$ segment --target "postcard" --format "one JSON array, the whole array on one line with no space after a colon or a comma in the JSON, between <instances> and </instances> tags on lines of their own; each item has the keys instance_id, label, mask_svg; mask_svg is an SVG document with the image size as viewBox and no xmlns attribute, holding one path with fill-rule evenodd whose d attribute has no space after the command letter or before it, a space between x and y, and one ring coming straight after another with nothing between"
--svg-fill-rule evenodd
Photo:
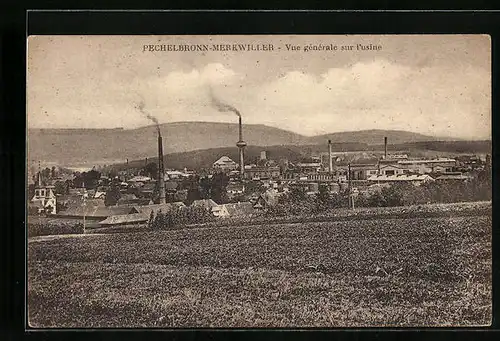
<instances>
[{"instance_id":1,"label":"postcard","mask_svg":"<svg viewBox=\"0 0 500 341\"><path fill-rule=\"evenodd\" d=\"M490 326L492 321L491 44L488 35L274 35L92 36L36 35L27 37L27 166L26 183L27 233L27 323L29 328L308 328Z\"/></svg>"}]
</instances>

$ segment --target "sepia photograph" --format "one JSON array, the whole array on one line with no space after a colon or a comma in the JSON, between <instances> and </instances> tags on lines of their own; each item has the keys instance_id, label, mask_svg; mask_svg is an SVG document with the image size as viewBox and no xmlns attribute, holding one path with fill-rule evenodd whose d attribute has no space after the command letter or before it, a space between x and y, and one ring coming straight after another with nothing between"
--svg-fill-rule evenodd
<instances>
[{"instance_id":1,"label":"sepia photograph","mask_svg":"<svg viewBox=\"0 0 500 341\"><path fill-rule=\"evenodd\" d=\"M26 139L26 291L27 327L35 329L60 328L346 328L377 327L469 327L492 325L492 226L491 43L489 35L437 35L32 35L27 38Z\"/></svg>"}]
</instances>

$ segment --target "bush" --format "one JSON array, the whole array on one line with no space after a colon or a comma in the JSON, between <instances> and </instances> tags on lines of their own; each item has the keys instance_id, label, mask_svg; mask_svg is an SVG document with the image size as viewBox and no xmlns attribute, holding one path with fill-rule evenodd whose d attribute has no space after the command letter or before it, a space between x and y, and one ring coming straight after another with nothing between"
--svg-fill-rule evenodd
<instances>
[{"instance_id":1,"label":"bush","mask_svg":"<svg viewBox=\"0 0 500 341\"><path fill-rule=\"evenodd\" d=\"M401 184L393 184L388 188L384 188L381 192L377 192L371 195L357 198L357 206L378 207L403 206L433 203L448 203L478 201L490 201L492 197L491 175L486 171L482 171L475 178L470 181L466 182L459 181L455 182L440 182L438 181L426 183L419 186L405 183Z\"/></svg>"},{"instance_id":2,"label":"bush","mask_svg":"<svg viewBox=\"0 0 500 341\"><path fill-rule=\"evenodd\" d=\"M61 223L53 224L55 223L38 223L28 224L28 237L40 236L49 235L74 234L83 234L84 232L82 223Z\"/></svg>"},{"instance_id":3,"label":"bush","mask_svg":"<svg viewBox=\"0 0 500 341\"><path fill-rule=\"evenodd\" d=\"M195 224L202 224L214 221L215 219L211 211L201 207L179 207L179 208L170 210L169 212L164 213L160 211L155 215L152 213L148 222L148 228L155 229L167 229L178 228L186 225Z\"/></svg>"}]
</instances>

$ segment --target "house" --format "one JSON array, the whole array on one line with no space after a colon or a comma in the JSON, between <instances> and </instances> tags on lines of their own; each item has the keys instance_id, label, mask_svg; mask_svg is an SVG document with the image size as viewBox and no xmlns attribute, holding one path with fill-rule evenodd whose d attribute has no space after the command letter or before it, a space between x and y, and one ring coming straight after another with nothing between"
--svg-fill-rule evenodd
<instances>
[{"instance_id":1,"label":"house","mask_svg":"<svg viewBox=\"0 0 500 341\"><path fill-rule=\"evenodd\" d=\"M257 166L249 168L245 168L245 177L249 179L258 180L262 179L277 178L280 176L280 167L278 166Z\"/></svg>"},{"instance_id":2,"label":"house","mask_svg":"<svg viewBox=\"0 0 500 341\"><path fill-rule=\"evenodd\" d=\"M194 200L190 206L193 207L200 207L204 208L208 210L212 210L212 208L218 206L218 204L214 201L211 199L201 199L199 200Z\"/></svg>"},{"instance_id":3,"label":"house","mask_svg":"<svg viewBox=\"0 0 500 341\"><path fill-rule=\"evenodd\" d=\"M388 159L397 160L404 160L408 159L408 155L406 154L389 154L388 157Z\"/></svg>"},{"instance_id":4,"label":"house","mask_svg":"<svg viewBox=\"0 0 500 341\"><path fill-rule=\"evenodd\" d=\"M301 173L313 173L318 172L320 171L322 166L321 162L313 161L309 161L311 162L301 162L297 164L297 166L300 170Z\"/></svg>"},{"instance_id":5,"label":"house","mask_svg":"<svg viewBox=\"0 0 500 341\"><path fill-rule=\"evenodd\" d=\"M110 216L117 215L122 215L134 213L138 213L133 207L129 206L105 206L102 200L94 199L88 199L84 200L82 199L77 202L71 202L67 209L58 213L57 216L64 218L83 219L84 215L87 220L101 220L105 219Z\"/></svg>"},{"instance_id":6,"label":"house","mask_svg":"<svg viewBox=\"0 0 500 341\"><path fill-rule=\"evenodd\" d=\"M380 183L399 183L404 182L411 183L417 186L430 181L435 181L432 177L427 174L399 174L397 175L376 175L368 177L368 181Z\"/></svg>"},{"instance_id":7,"label":"house","mask_svg":"<svg viewBox=\"0 0 500 341\"><path fill-rule=\"evenodd\" d=\"M402 160L398 161L398 165L402 166L410 171L421 174L425 174L434 172L434 168L439 166L444 168L446 172L451 172L457 163L455 159L443 158L439 158L437 159L431 159L409 160Z\"/></svg>"},{"instance_id":8,"label":"house","mask_svg":"<svg viewBox=\"0 0 500 341\"><path fill-rule=\"evenodd\" d=\"M30 207L37 208L39 213L45 212L51 214L56 214L56 196L54 193L54 186L46 186L42 185L41 177L41 173L39 171L38 176L38 182L35 187L35 193L33 197L30 201Z\"/></svg>"},{"instance_id":9,"label":"house","mask_svg":"<svg viewBox=\"0 0 500 341\"><path fill-rule=\"evenodd\" d=\"M147 198L139 198L134 195L135 194L126 193L128 194L123 194L117 202L117 205L149 205L153 203L151 199Z\"/></svg>"},{"instance_id":10,"label":"house","mask_svg":"<svg viewBox=\"0 0 500 341\"><path fill-rule=\"evenodd\" d=\"M453 182L451 181L460 182L465 182L471 180L472 178L473 177L469 176L459 173L451 173L447 174L444 174L436 177L435 181L442 181Z\"/></svg>"},{"instance_id":11,"label":"house","mask_svg":"<svg viewBox=\"0 0 500 341\"><path fill-rule=\"evenodd\" d=\"M366 180L369 176L377 174L378 168L377 164L372 163L370 159L365 163L361 163L363 161L358 160L359 163L351 163L349 168L349 164L344 164L337 166L338 177L343 177L345 173L346 179L350 179L348 173L350 167L350 176L351 180Z\"/></svg>"},{"instance_id":12,"label":"house","mask_svg":"<svg viewBox=\"0 0 500 341\"><path fill-rule=\"evenodd\" d=\"M326 182L331 182L338 181L338 177L335 175L328 172L317 172L319 173L315 173L307 174L307 181Z\"/></svg>"},{"instance_id":13,"label":"house","mask_svg":"<svg viewBox=\"0 0 500 341\"><path fill-rule=\"evenodd\" d=\"M270 189L260 195L257 199L257 200L253 206L254 209L265 210L277 204L279 198L282 194L273 189Z\"/></svg>"},{"instance_id":14,"label":"house","mask_svg":"<svg viewBox=\"0 0 500 341\"><path fill-rule=\"evenodd\" d=\"M245 189L245 187L243 183L229 183L226 188L226 190L227 194L232 195L240 195L244 193Z\"/></svg>"},{"instance_id":15,"label":"house","mask_svg":"<svg viewBox=\"0 0 500 341\"><path fill-rule=\"evenodd\" d=\"M374 174L370 174L370 176L379 174L377 175L390 176L404 174L406 173L407 169L403 167L396 164L385 164L387 165L380 166L378 171Z\"/></svg>"},{"instance_id":16,"label":"house","mask_svg":"<svg viewBox=\"0 0 500 341\"><path fill-rule=\"evenodd\" d=\"M151 181L151 178L147 176L141 176L137 175L139 176L135 176L128 180L128 182L134 183L138 182L142 182L143 183Z\"/></svg>"},{"instance_id":17,"label":"house","mask_svg":"<svg viewBox=\"0 0 500 341\"><path fill-rule=\"evenodd\" d=\"M132 213L134 214L116 215L110 216L103 220L97 223L102 227L111 226L125 225L132 224L138 224L147 222L150 217L142 213Z\"/></svg>"},{"instance_id":18,"label":"house","mask_svg":"<svg viewBox=\"0 0 500 341\"><path fill-rule=\"evenodd\" d=\"M224 171L233 170L238 168L238 164L232 160L232 159L227 156L223 156L213 163L212 167L215 169Z\"/></svg>"},{"instance_id":19,"label":"house","mask_svg":"<svg viewBox=\"0 0 500 341\"><path fill-rule=\"evenodd\" d=\"M155 215L159 212L166 213L174 209L176 209L186 207L184 203L180 202L175 202L171 203L160 204L144 205L139 205L132 207L134 208L134 212L132 213L139 213L143 214L149 218L149 217L153 211L154 216Z\"/></svg>"},{"instance_id":20,"label":"house","mask_svg":"<svg viewBox=\"0 0 500 341\"><path fill-rule=\"evenodd\" d=\"M189 174L176 170L166 170L165 173L165 180L181 179L182 178L189 177Z\"/></svg>"},{"instance_id":21,"label":"house","mask_svg":"<svg viewBox=\"0 0 500 341\"><path fill-rule=\"evenodd\" d=\"M217 217L231 217L231 218L252 216L255 212L252 203L248 202L240 202L236 203L231 203L220 205L212 210L212 213Z\"/></svg>"}]
</instances>

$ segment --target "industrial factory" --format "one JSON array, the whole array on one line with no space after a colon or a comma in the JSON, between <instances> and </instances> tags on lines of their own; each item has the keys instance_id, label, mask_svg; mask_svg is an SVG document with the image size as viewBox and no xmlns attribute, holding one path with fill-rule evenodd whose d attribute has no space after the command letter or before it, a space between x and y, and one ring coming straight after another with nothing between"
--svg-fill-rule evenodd
<instances>
[{"instance_id":1,"label":"industrial factory","mask_svg":"<svg viewBox=\"0 0 500 341\"><path fill-rule=\"evenodd\" d=\"M403 152L388 153L389 143L388 137L383 138L383 152L350 152L334 151L332 140L328 139L323 151L303 155L300 159L273 158L266 150L261 150L258 159L244 157L247 144L244 139L242 117L237 109L214 98L213 103L218 110L235 112L238 117L238 138L236 142L238 162L233 161L228 155L219 155L210 168L193 170L184 169L166 169L161 129L156 119L143 111L143 104L138 108L156 124L158 163L152 173L146 157L144 167L134 168L129 165L128 158L124 168L115 174L94 172L99 178L84 179L81 174L65 180L61 191L61 176L53 174L42 179L42 172L40 166L30 199L31 214L43 214L64 219L82 219L87 226L98 227L120 225L134 225L146 223L151 216L159 212L165 213L192 206L207 208L216 218L250 216L267 210L278 202L279 198L294 189L301 189L308 195L316 195L322 188L330 194L347 193L352 197L372 192L385 186L403 182L417 186L434 181L469 181L473 170L484 166L484 162L446 158L427 159L412 157Z\"/></svg>"}]
</instances>

